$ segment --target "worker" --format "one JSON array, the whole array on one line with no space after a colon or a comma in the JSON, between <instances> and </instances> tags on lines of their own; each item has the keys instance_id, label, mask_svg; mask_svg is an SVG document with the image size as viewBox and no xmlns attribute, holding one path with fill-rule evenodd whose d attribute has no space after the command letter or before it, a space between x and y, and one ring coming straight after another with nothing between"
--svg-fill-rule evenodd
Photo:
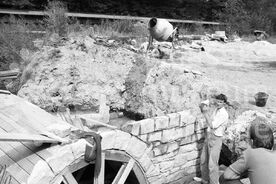
<instances>
[{"instance_id":1,"label":"worker","mask_svg":"<svg viewBox=\"0 0 276 184\"><path fill-rule=\"evenodd\" d=\"M176 28L174 29L172 24L170 23L165 19L163 19L151 18L148 25L149 34L149 41L147 49L148 51L152 45L153 39L154 39L160 42L166 41L168 42L172 42L172 46L174 49L174 42L177 35L177 33L178 29Z\"/></svg>"},{"instance_id":2,"label":"worker","mask_svg":"<svg viewBox=\"0 0 276 184\"><path fill-rule=\"evenodd\" d=\"M220 178L220 184L243 184L240 180L243 175L248 175L250 180L250 184L276 184L276 151L273 151L274 142L274 138L272 129L267 124L263 123L256 123L251 125L249 131L250 139L252 147L245 150L239 159L228 167L224 172L224 173Z\"/></svg>"},{"instance_id":3,"label":"worker","mask_svg":"<svg viewBox=\"0 0 276 184\"><path fill-rule=\"evenodd\" d=\"M208 127L207 132L207 136L203 147L200 162L201 160L201 169L202 183L219 184L219 167L218 163L221 150L225 127L228 121L229 117L228 113L225 107L228 103L227 98L224 94L218 94L213 100L213 108L210 107L209 101L202 103L200 106L201 111L205 118Z\"/></svg>"}]
</instances>

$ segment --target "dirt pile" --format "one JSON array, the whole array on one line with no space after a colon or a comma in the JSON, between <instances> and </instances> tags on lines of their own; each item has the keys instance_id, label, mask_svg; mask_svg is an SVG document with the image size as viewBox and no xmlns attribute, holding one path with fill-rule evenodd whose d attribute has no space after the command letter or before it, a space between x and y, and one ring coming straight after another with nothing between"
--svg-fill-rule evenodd
<instances>
[{"instance_id":1,"label":"dirt pile","mask_svg":"<svg viewBox=\"0 0 276 184\"><path fill-rule=\"evenodd\" d=\"M159 61L151 66L146 66L147 64L143 62L136 62L130 73L127 81L126 82L126 91L125 95L126 99L126 109L127 111L140 114L142 118L145 118L163 115L169 113L182 111L184 109L189 109L198 110L198 105L201 100L201 92L204 87L203 77L199 72L187 69L184 64L176 64Z\"/></svg>"},{"instance_id":2,"label":"dirt pile","mask_svg":"<svg viewBox=\"0 0 276 184\"><path fill-rule=\"evenodd\" d=\"M49 111L55 111L64 106L72 109L84 111L88 110L97 111L99 103L98 100L101 94L107 95L107 103L111 109L123 109L125 101L120 94L125 90L124 81L135 60L136 54L122 47L114 46L111 47L105 46L90 37L77 37L71 38L58 46L50 46L44 47L34 55L30 64L23 74L23 78L28 79L26 83L21 88L18 95L27 99L33 103Z\"/></svg>"},{"instance_id":3,"label":"dirt pile","mask_svg":"<svg viewBox=\"0 0 276 184\"><path fill-rule=\"evenodd\" d=\"M235 68L228 69L227 67L246 65L256 62L271 61L276 58L276 53L271 51L276 45L263 41L250 43L246 42L231 42L227 43L214 41L197 41L190 43L184 43L175 50L165 47L159 46L147 55L143 50L143 46L139 45L134 40L125 38L121 39L95 38L78 35L53 45L44 47L32 56L30 64L23 74L23 78L26 82L17 94L48 111L56 111L63 107L68 107L73 110L98 112L99 106L99 99L102 94L106 96L106 102L111 110L122 111L136 119L158 116L187 109L192 109L198 112L198 105L202 99L214 92L226 94L230 99L236 99L241 94L245 94L239 92L241 88L235 86L248 78L235 78L235 75L225 76ZM238 71L244 76L248 70ZM245 81L241 86L246 88ZM211 68L214 66L221 68ZM273 93L270 98L273 99Z\"/></svg>"},{"instance_id":4,"label":"dirt pile","mask_svg":"<svg viewBox=\"0 0 276 184\"><path fill-rule=\"evenodd\" d=\"M117 40L110 40L102 38L95 38L87 37L73 37L56 45L44 47L32 56L30 64L23 74L23 78L27 81L21 88L18 95L27 99L31 102L49 111L57 111L64 107L68 107L72 110L97 112L99 108L99 99L102 94L106 95L107 103L111 110L121 110L129 114L140 114L142 118L157 116L186 109L193 109L198 110L198 105L201 99L200 94L201 90L207 83L201 73L190 69L185 66L183 59L186 55L179 52L173 54L172 58L178 58L179 60L175 62L148 57L141 53L128 42L124 41L123 44Z\"/></svg>"}]
</instances>

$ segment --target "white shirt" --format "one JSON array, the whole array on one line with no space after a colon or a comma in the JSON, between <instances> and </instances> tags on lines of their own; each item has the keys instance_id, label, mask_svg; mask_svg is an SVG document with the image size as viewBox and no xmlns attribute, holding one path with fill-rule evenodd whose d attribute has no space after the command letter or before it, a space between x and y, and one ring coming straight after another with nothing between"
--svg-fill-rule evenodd
<instances>
[{"instance_id":1,"label":"white shirt","mask_svg":"<svg viewBox=\"0 0 276 184\"><path fill-rule=\"evenodd\" d=\"M220 137L224 135L225 127L226 123L227 124L229 116L225 108L223 107L214 112L213 117L213 119L211 123L212 129L209 127L208 126L208 130L213 132L214 134L215 135Z\"/></svg>"}]
</instances>

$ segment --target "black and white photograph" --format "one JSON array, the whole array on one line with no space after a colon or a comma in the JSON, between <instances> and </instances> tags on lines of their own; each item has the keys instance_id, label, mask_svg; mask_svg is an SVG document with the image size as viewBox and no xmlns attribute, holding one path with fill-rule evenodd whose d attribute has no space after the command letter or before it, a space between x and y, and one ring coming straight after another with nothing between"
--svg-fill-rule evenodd
<instances>
[{"instance_id":1,"label":"black and white photograph","mask_svg":"<svg viewBox=\"0 0 276 184\"><path fill-rule=\"evenodd\" d=\"M0 0L0 184L276 184L276 34L276 0L270 0L20 0Z\"/></svg>"}]
</instances>

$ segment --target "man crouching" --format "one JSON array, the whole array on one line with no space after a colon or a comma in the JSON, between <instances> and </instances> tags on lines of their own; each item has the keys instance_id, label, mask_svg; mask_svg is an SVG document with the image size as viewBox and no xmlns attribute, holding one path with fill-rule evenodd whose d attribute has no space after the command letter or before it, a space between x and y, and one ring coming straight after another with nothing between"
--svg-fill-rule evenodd
<instances>
[{"instance_id":1,"label":"man crouching","mask_svg":"<svg viewBox=\"0 0 276 184\"><path fill-rule=\"evenodd\" d=\"M174 42L177 35L177 28L174 29L172 24L170 23L165 19L163 19L151 18L148 25L149 35L150 33L149 40L149 41L147 49L148 51L152 45L153 39L154 39L160 42L166 41L168 42L172 42L172 46L174 49Z\"/></svg>"}]
</instances>

